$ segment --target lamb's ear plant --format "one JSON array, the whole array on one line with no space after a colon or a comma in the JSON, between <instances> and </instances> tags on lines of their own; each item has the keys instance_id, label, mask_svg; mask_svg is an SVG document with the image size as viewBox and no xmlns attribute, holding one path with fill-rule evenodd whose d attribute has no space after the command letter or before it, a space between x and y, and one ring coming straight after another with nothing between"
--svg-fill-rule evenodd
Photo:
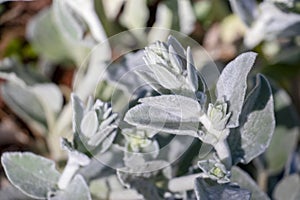
<instances>
[{"instance_id":1,"label":"lamb's ear plant","mask_svg":"<svg viewBox=\"0 0 300 200\"><path fill-rule=\"evenodd\" d=\"M145 97L133 102L124 117L126 128L120 126L121 117L113 112L112 105L92 98L88 100L86 106L75 93L71 95L73 114L73 140L61 139L62 148L68 153L67 163L61 173L55 169L54 161L29 153L4 153L1 160L6 174L11 183L29 197L36 199L66 200L70 199L87 200L92 198L88 187L89 183L80 172L81 168L91 165L93 156L101 155L113 151L113 147L117 147L125 152L123 156L124 165L117 168L117 173L110 174L116 180L116 174L119 180L126 188L132 189L114 191L111 186L107 191L106 199L117 199L130 193L132 199L226 199L250 199L251 194L256 199L268 199L265 193L261 191L249 175L235 165L239 163L246 164L265 151L269 144L275 127L273 98L268 81L263 75L256 75L256 85L249 89L247 77L255 62L256 53L251 52L243 53L227 65L222 72L213 91L208 89L200 71L195 67L190 47L185 48L171 35L167 42L157 42L144 49L144 61L148 69L135 71L138 75L156 91L148 93ZM195 144L212 147L210 152L206 152L205 156L191 155L196 160L188 173L183 176L176 177L177 170L168 159L160 156L160 146L168 140L171 133L182 139L174 138L179 149L183 143L191 138L196 140ZM174 146L170 145L165 147L175 151Z\"/></svg>"},{"instance_id":2,"label":"lamb's ear plant","mask_svg":"<svg viewBox=\"0 0 300 200\"><path fill-rule=\"evenodd\" d=\"M232 193L231 199L250 199L250 194L230 183L232 165L239 163L248 163L254 158L264 152L270 142L275 126L273 99L269 83L263 75L257 75L257 85L247 94L247 77L255 62L256 54L252 52L244 53L228 64L222 72L217 82L215 92L216 100L208 102L210 98L205 98L205 85L199 85L201 77L193 64L190 49L185 50L174 38L170 37L167 43L158 42L145 50L145 62L150 71L137 73L143 78L149 82L161 95L153 97L147 97L139 100L140 103L126 112L125 121L138 127L144 127L172 134L182 134L198 138L202 142L213 146L214 150L208 159L201 160L197 163L201 171L195 185L196 194L198 199L225 199ZM190 184L189 180L180 184ZM164 90L169 90L166 95Z\"/></svg>"}]
</instances>

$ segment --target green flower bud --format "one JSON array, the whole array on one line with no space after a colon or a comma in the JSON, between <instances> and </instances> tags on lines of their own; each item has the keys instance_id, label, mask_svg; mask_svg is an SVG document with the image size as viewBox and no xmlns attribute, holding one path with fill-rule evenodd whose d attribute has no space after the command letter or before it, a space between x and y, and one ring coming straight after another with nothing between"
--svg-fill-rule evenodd
<instances>
[{"instance_id":1,"label":"green flower bud","mask_svg":"<svg viewBox=\"0 0 300 200\"><path fill-rule=\"evenodd\" d=\"M216 130L224 130L226 127L226 125L231 115L231 113L227 113L228 106L226 102L223 101L225 100L220 100L222 101L217 101L214 105L210 103L208 109L207 114L213 126Z\"/></svg>"},{"instance_id":2,"label":"green flower bud","mask_svg":"<svg viewBox=\"0 0 300 200\"><path fill-rule=\"evenodd\" d=\"M145 48L145 55L143 58L145 62L154 75L155 80L160 84L163 88L171 90L176 93L186 92L188 91L192 94L198 91L198 79L199 79L196 68L195 68L190 48L188 47L186 51L177 40L173 37L169 37L167 43L161 42L159 41Z\"/></svg>"},{"instance_id":3,"label":"green flower bud","mask_svg":"<svg viewBox=\"0 0 300 200\"><path fill-rule=\"evenodd\" d=\"M227 171L225 166L215 155L215 157L214 159L202 160L198 162L198 165L205 175L221 184L230 182L230 175L231 175L230 171Z\"/></svg>"},{"instance_id":4,"label":"green flower bud","mask_svg":"<svg viewBox=\"0 0 300 200\"><path fill-rule=\"evenodd\" d=\"M117 132L118 122L118 115L112 112L112 108L110 104L98 100L93 104L94 100L90 99L86 107L84 108L82 103L79 98L74 95L72 97L73 108L74 107L73 125L75 133L74 142L77 146L81 145L80 150L81 151L85 149L94 153L102 153L108 149L111 145L115 137Z\"/></svg>"}]
</instances>

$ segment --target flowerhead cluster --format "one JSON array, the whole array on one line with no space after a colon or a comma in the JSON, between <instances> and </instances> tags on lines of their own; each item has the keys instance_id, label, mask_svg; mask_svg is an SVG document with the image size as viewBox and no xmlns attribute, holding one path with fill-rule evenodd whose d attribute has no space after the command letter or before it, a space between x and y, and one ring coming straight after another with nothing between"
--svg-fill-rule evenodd
<instances>
[{"instance_id":1,"label":"flowerhead cluster","mask_svg":"<svg viewBox=\"0 0 300 200\"><path fill-rule=\"evenodd\" d=\"M226 127L226 125L231 115L231 112L227 113L228 109L228 104L222 99L223 100L216 101L215 104L209 103L207 113L208 117L212 123L214 129L219 130L224 130Z\"/></svg>"},{"instance_id":2,"label":"flowerhead cluster","mask_svg":"<svg viewBox=\"0 0 300 200\"><path fill-rule=\"evenodd\" d=\"M145 48L145 54L143 58L146 64L153 74L152 73L152 77L158 85L163 88L169 90L173 93L178 94L185 94L192 93L193 95L198 91L199 83L199 76L196 69L195 69L191 52L190 47L188 47L186 51L181 45L174 37L170 36L168 39L167 43L162 42L158 41L150 46Z\"/></svg>"},{"instance_id":3,"label":"flowerhead cluster","mask_svg":"<svg viewBox=\"0 0 300 200\"><path fill-rule=\"evenodd\" d=\"M76 135L75 140L79 139L81 144L88 150L96 151L102 153L108 149L111 145L117 133L118 121L118 115L115 113L113 113L111 105L98 99L94 102L93 98L90 98L85 109L79 98L74 95L73 94L72 98L74 110L74 121L73 125L75 128Z\"/></svg>"},{"instance_id":4,"label":"flowerhead cluster","mask_svg":"<svg viewBox=\"0 0 300 200\"><path fill-rule=\"evenodd\" d=\"M220 161L216 155L215 155L213 159L203 160L199 161L198 164L199 168L203 171L203 174L209 178L216 181L221 184L224 183L230 182L230 175L231 175L230 171L227 170L224 164Z\"/></svg>"}]
</instances>

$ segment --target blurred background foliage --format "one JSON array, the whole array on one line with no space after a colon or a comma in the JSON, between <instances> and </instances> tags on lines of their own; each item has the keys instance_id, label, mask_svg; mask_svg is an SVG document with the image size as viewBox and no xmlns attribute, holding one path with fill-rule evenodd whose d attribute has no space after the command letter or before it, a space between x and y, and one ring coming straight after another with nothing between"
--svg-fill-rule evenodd
<instances>
[{"instance_id":1,"label":"blurred background foliage","mask_svg":"<svg viewBox=\"0 0 300 200\"><path fill-rule=\"evenodd\" d=\"M71 91L77 91L84 100L93 90L86 92L84 88L73 84L75 78L82 78L82 74L93 73L95 77L101 70L96 73L91 64L82 64L82 60L89 56L94 57L89 53L97 44L106 41L106 37L110 37L127 30L149 27L156 27L178 31L189 36L203 46L221 70L223 66L242 52L250 50L259 53L255 71L265 74L272 83L275 98L276 118L276 130L269 148L265 153L248 165L241 165L258 183L261 188L271 197L279 199L288 199L290 191L286 190L287 184L299 185L300 159L299 135L300 91L300 0L267 0L263 1L233 0L227 1L219 0L90 0L83 6L73 5L82 1L78 1L68 4L63 1L40 0L27 2L7 2L0 4L0 57L1 85L0 108L0 153L15 150L28 150L49 157L55 157L51 149L52 142L60 136L59 131L67 129L62 124L54 126L56 116L60 120L65 119L71 109L67 107ZM126 49L139 48L155 39L160 33L154 28L147 31L130 31L123 36L121 40L117 39L110 44L111 54L104 52L97 62L107 58L117 59ZM105 100L110 100L110 86L116 77L109 77L98 85L98 96ZM49 93L53 106L45 110L43 103L45 99L37 95L32 97L31 93L47 89ZM19 81L2 75L9 72L13 72L26 83L26 87L9 83ZM300 189L296 187L291 189L297 199ZM8 184L1 171L1 186ZM24 100L32 104L29 110L26 104L22 105ZM24 97L18 102L16 91ZM50 132L57 132L56 137L48 136ZM129 58L122 61L123 65L130 62ZM121 96L126 92L120 90ZM111 67L112 75L115 68ZM52 129L52 125L57 128Z\"/></svg>"}]
</instances>

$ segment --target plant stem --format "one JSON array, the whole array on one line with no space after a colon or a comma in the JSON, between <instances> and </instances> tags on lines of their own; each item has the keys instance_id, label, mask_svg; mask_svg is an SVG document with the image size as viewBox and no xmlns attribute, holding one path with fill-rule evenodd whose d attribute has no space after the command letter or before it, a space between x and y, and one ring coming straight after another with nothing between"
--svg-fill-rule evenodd
<instances>
[{"instance_id":1,"label":"plant stem","mask_svg":"<svg viewBox=\"0 0 300 200\"><path fill-rule=\"evenodd\" d=\"M268 173L264 166L262 162L259 158L255 158L253 161L253 163L257 170L257 181L259 186L262 190L266 192L267 191L268 179Z\"/></svg>"},{"instance_id":2,"label":"plant stem","mask_svg":"<svg viewBox=\"0 0 300 200\"><path fill-rule=\"evenodd\" d=\"M258 174L257 183L258 181L258 186L265 192L266 192L268 187L267 188L268 182L268 175L266 171L265 170L263 171L259 171Z\"/></svg>"},{"instance_id":3,"label":"plant stem","mask_svg":"<svg viewBox=\"0 0 300 200\"><path fill-rule=\"evenodd\" d=\"M224 164L229 171L232 165L232 159L230 150L227 141L225 136L224 138L224 133L221 131L214 129L211 122L206 114L203 114L199 119L208 132L209 134L213 134L216 138L219 138L219 140L216 144L212 144L214 147L220 159Z\"/></svg>"},{"instance_id":4,"label":"plant stem","mask_svg":"<svg viewBox=\"0 0 300 200\"><path fill-rule=\"evenodd\" d=\"M80 167L78 163L73 161L71 160L73 159L69 159L65 168L58 182L58 185L59 189L63 190L68 186L74 175L75 175L79 168Z\"/></svg>"},{"instance_id":5,"label":"plant stem","mask_svg":"<svg viewBox=\"0 0 300 200\"><path fill-rule=\"evenodd\" d=\"M66 131L71 124L72 114L72 110L71 103L67 104L69 105L66 105L56 121L56 122L50 131L49 131L47 140L48 146L52 159L53 159L57 161L63 157L66 156L60 147L60 141L61 137L64 137L63 133L64 134L69 131Z\"/></svg>"},{"instance_id":6,"label":"plant stem","mask_svg":"<svg viewBox=\"0 0 300 200\"><path fill-rule=\"evenodd\" d=\"M227 170L230 170L232 166L232 159L230 150L226 139L222 139L224 140L220 140L215 146L214 144L214 147L220 159L226 167Z\"/></svg>"}]
</instances>

